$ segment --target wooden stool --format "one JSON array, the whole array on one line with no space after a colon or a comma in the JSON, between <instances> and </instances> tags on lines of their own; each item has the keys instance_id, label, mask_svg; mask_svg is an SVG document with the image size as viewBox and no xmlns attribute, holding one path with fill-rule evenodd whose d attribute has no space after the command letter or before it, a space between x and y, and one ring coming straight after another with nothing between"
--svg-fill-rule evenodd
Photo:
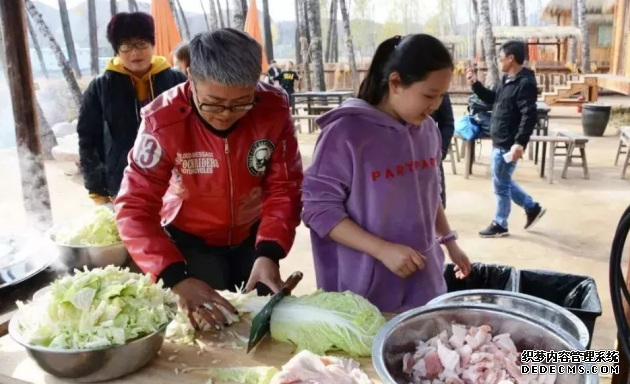
<instances>
[{"instance_id":1,"label":"wooden stool","mask_svg":"<svg viewBox=\"0 0 630 384\"><path fill-rule=\"evenodd\" d=\"M559 132L558 136L570 138L571 142L567 144L567 147L565 157L565 162L562 177L565 180L567 176L568 168L572 166L581 166L583 170L585 180L590 178L589 174L587 161L585 151L585 147L588 140L587 138L577 135L571 132ZM581 159L581 164L574 165L572 160L577 158ZM574 155L574 149L579 149L580 155Z\"/></svg>"},{"instance_id":2,"label":"wooden stool","mask_svg":"<svg viewBox=\"0 0 630 384\"><path fill-rule=\"evenodd\" d=\"M625 179L626 174L628 167L630 164L630 127L624 127L621 132L619 144L618 149L615 160L615 166L618 165L618 161L621 154L626 154L625 159L623 165L621 177L623 179Z\"/></svg>"},{"instance_id":3,"label":"wooden stool","mask_svg":"<svg viewBox=\"0 0 630 384\"><path fill-rule=\"evenodd\" d=\"M457 174L455 157L457 157L457 162L461 161L460 160L457 148L457 144L456 144L453 139L449 145L447 156L447 157L448 158L443 161L451 163L452 171L455 176ZM452 148L455 147L455 149Z\"/></svg>"}]
</instances>

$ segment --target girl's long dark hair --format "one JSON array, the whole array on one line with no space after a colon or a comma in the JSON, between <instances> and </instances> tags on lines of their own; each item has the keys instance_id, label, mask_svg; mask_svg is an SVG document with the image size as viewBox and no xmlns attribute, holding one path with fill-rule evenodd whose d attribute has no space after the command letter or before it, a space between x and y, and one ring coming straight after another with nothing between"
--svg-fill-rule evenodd
<instances>
[{"instance_id":1,"label":"girl's long dark hair","mask_svg":"<svg viewBox=\"0 0 630 384\"><path fill-rule=\"evenodd\" d=\"M366 77L361 84L357 97L373 105L379 104L387 93L389 88L388 84L390 75L395 71L399 74L402 84L407 86L425 79L431 72L454 67L453 61L449 51L440 40L430 35L424 34L415 34L404 37L396 36L386 40L380 44L376 51Z\"/></svg>"}]
</instances>

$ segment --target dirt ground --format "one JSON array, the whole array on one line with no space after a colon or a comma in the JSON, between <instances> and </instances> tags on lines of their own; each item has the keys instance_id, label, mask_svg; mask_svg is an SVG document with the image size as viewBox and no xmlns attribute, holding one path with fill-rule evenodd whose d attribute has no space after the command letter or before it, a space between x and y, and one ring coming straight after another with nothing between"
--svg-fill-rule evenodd
<instances>
[{"instance_id":1,"label":"dirt ground","mask_svg":"<svg viewBox=\"0 0 630 384\"><path fill-rule=\"evenodd\" d=\"M452 227L459 232L461 245L473 261L511 265L520 268L545 269L595 277L604 310L603 316L598 319L592 348L597 349L614 348L616 328L610 304L608 281L609 255L615 228L622 213L630 204L630 175L628 180L620 180L621 169L613 166L618 140L618 130L610 126L603 138L592 138L586 147L590 171L590 180L583 179L581 168L570 168L568 179L561 179L562 160L556 163L556 180L552 186L539 177L537 168L532 161L526 161L519 166L515 178L535 199L548 209L548 213L532 231L524 232L525 215L516 207L513 211L510 223L511 236L503 239L480 239L476 233L489 224L493 217L495 203L489 176L489 142L484 142L481 160L474 166L474 174L468 181L463 178L464 166L463 162L457 164L457 175L452 174L450 164L446 164L448 214ZM71 164L50 162L46 165L55 223L70 219L92 206L79 177L65 174L73 168ZM22 204L17 158L14 150L0 151L0 168L3 174L0 196L0 232L28 229ZM300 226L293 250L282 266L285 276L295 270L302 270L306 276L297 291L302 294L316 289L308 229ZM581 121L574 108L554 107L551 112L550 129L581 132ZM316 134L300 134L299 138L305 167L310 165ZM455 106L456 117L464 113L463 106ZM615 106L627 100L610 99Z\"/></svg>"}]
</instances>

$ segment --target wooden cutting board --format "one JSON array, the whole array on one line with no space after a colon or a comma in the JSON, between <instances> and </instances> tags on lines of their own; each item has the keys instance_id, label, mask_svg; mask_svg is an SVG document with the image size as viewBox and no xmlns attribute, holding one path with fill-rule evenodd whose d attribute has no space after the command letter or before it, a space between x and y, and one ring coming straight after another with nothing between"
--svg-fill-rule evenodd
<instances>
[{"instance_id":1,"label":"wooden cutting board","mask_svg":"<svg viewBox=\"0 0 630 384\"><path fill-rule=\"evenodd\" d=\"M146 366L135 373L110 382L115 383L154 384L180 383L201 384L206 383L210 377L203 371L194 371L178 374L174 371L194 367L206 368L219 367L267 366L274 366L279 369L296 353L294 345L273 341L267 338L250 355L246 354L246 349L242 342L230 335L225 334L219 335L206 333L201 340L206 345L207 351L202 352L199 346L183 346L171 343L165 342L159 354ZM24 348L12 340L10 335L0 338L0 383L20 384L25 383L50 384L66 383L71 382L58 379L42 371L33 360L29 358ZM371 358L356 359L361 363L361 367L376 384L382 384L372 365ZM244 337L249 336L249 323L238 323L228 328ZM235 349L229 345L220 346L220 342L230 344L237 342L243 349Z\"/></svg>"}]
</instances>

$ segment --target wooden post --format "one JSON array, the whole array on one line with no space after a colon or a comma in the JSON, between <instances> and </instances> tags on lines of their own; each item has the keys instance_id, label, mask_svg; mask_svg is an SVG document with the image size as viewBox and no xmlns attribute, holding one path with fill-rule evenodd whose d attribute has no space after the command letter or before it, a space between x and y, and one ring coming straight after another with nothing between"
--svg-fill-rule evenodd
<instances>
[{"instance_id":1,"label":"wooden post","mask_svg":"<svg viewBox=\"0 0 630 384\"><path fill-rule=\"evenodd\" d=\"M0 17L6 52L7 78L11 96L15 126L17 147L24 205L27 215L29 226L37 230L44 230L52 226L52 217L49 192L46 178L39 134L35 95L27 39L26 14L23 0L1 0L0 5Z\"/></svg>"}]
</instances>

